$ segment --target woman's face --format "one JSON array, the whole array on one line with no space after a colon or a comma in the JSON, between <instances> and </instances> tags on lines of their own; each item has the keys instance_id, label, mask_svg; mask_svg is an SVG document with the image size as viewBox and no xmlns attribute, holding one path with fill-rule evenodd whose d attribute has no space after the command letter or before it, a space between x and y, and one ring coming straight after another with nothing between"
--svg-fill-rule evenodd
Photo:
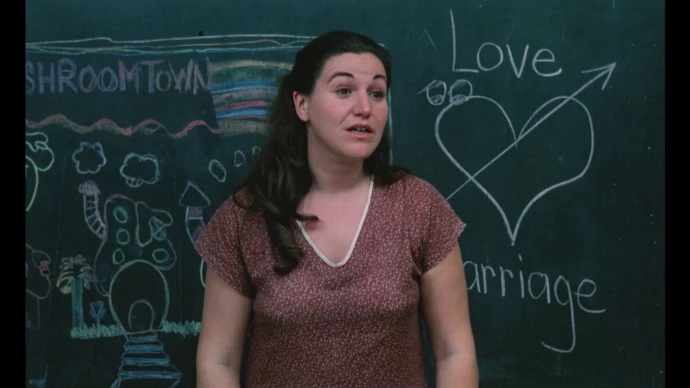
<instances>
[{"instance_id":1,"label":"woman's face","mask_svg":"<svg viewBox=\"0 0 690 388\"><path fill-rule=\"evenodd\" d=\"M370 53L345 53L330 58L325 64L315 84L312 94L308 96L295 92L293 97L297 114L306 124L309 157L312 162L345 162L362 161L372 154L381 140L388 116L386 73L383 65L377 57Z\"/></svg>"}]
</instances>

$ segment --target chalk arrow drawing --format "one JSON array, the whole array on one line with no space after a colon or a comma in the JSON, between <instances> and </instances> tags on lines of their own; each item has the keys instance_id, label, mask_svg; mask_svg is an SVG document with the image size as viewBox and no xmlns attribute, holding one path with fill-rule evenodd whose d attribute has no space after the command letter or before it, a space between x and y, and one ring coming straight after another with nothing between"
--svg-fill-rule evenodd
<instances>
[{"instance_id":1,"label":"chalk arrow drawing","mask_svg":"<svg viewBox=\"0 0 690 388\"><path fill-rule=\"evenodd\" d=\"M559 187L569 184L582 177L588 169L591 163L594 147L594 134L591 116L586 106L575 97L599 79L606 76L601 89L604 90L616 66L615 62L608 65L593 69L581 71L583 74L590 73L597 74L572 94L553 98L542 105L533 113L523 126L518 136L516 138L513 124L503 108L495 101L487 97L472 94L471 84L465 80L459 80L452 86L460 86L469 85L471 91L466 95L451 96L448 105L438 115L435 124L435 137L438 144L448 159L469 179L446 198L451 198L470 182L474 184L491 202L499 212L505 224L512 246L515 243L521 222L533 204L549 192ZM523 209L514 227L511 227L510 222L501 206L483 185L476 180L477 176L513 148L517 148L519 142L532 132L542 123L566 104L573 101L583 108L588 118L591 140L588 160L585 166L577 175L548 187L533 197ZM472 99L482 99L490 101L498 107L509 125L515 140L485 165L472 175L455 159L442 142L439 132L440 123L445 113L453 107L465 103ZM533 123L533 119L543 110L559 100L561 102L549 110L540 119ZM451 93L455 88L451 86Z\"/></svg>"}]
</instances>

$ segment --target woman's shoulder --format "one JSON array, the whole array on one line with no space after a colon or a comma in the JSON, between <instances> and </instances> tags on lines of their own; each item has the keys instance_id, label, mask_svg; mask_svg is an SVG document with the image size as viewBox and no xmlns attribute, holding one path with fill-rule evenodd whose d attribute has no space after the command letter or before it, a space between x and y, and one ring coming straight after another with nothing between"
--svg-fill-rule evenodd
<instances>
[{"instance_id":1,"label":"woman's shoulder","mask_svg":"<svg viewBox=\"0 0 690 388\"><path fill-rule=\"evenodd\" d=\"M393 191L405 196L420 197L426 197L431 194L438 193L437 189L428 181L410 172L405 173L401 173L399 179L390 186Z\"/></svg>"},{"instance_id":2,"label":"woman's shoulder","mask_svg":"<svg viewBox=\"0 0 690 388\"><path fill-rule=\"evenodd\" d=\"M231 194L223 201L216 211L217 214L220 214L225 217L231 217L244 216L249 213L253 212L254 198L246 188L242 187Z\"/></svg>"},{"instance_id":3,"label":"woman's shoulder","mask_svg":"<svg viewBox=\"0 0 690 388\"><path fill-rule=\"evenodd\" d=\"M229 200L231 200L237 205L243 208L251 208L255 201L252 195L246 187L242 187L237 190L230 196Z\"/></svg>"}]
</instances>

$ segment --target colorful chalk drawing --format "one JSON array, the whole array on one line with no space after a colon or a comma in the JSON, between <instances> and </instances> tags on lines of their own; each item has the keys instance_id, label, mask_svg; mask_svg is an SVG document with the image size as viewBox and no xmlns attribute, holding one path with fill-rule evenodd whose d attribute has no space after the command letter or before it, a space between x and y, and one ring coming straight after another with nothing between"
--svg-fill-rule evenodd
<instances>
[{"instance_id":1,"label":"colorful chalk drawing","mask_svg":"<svg viewBox=\"0 0 690 388\"><path fill-rule=\"evenodd\" d=\"M99 191L94 181L87 181L79 186L79 191L84 197L84 213L87 226L102 242L95 257L93 278L98 292L107 298L112 316L120 333L126 337L117 377L110 387L126 386L136 380L155 381L168 387L175 387L180 383L181 373L173 365L156 333L164 325L170 305L168 283L161 271L171 269L176 261L176 255L166 230L173 224L172 216L166 211L151 208L143 202L134 200L119 194L109 195L104 204L102 217L99 211ZM92 306L94 317L102 317L104 313L98 311L98 306ZM75 329L83 328L83 313L79 324ZM73 269L77 260L68 261ZM136 284L136 293L132 288L132 284Z\"/></svg>"},{"instance_id":2,"label":"colorful chalk drawing","mask_svg":"<svg viewBox=\"0 0 690 388\"><path fill-rule=\"evenodd\" d=\"M277 92L277 78L291 69L294 53L313 36L274 35L235 35L208 37L133 41L117 41L107 38L99 38L64 41L26 43L26 91L28 102L33 95L55 94L71 98L82 95L89 99L84 102L96 101L98 93L136 93L141 96L154 93L196 94L203 91L211 94L215 118L213 127L203 118L192 119L178 126L165 124L153 117L122 123L108 115L86 122L79 122L71 112L50 112L40 117L31 116L29 108L25 123L28 131L49 130L65 130L84 135L101 132L129 137L162 134L176 140L183 139L193 130L205 130L221 137L245 134L265 134L270 105ZM99 209L100 191L94 181L83 181L79 190L83 197L84 218L88 230L102 241L92 261L92 289L108 299L108 285L117 270L130 260L147 260L159 270L166 271L173 267L177 257L166 231L172 224L172 216L167 209L150 209L147 204L119 194L109 196L103 209ZM119 167L120 174L129 188L142 190L160 181L160 167L157 159L149 154L130 152ZM185 229L189 242L193 243L205 226L203 214L211 203L197 182L190 181L180 198L180 205L185 208ZM78 143L71 156L75 171L83 175L100 173L107 162L105 142L92 140ZM226 159L214 158L209 162L208 171L215 181L222 183L228 180L227 165L245 165L250 156L243 150L239 150L236 160L232 154ZM73 338L94 338L122 335L121 329L108 325L101 325L95 317L96 326L72 327ZM162 323L161 330L185 335L198 333L199 322L166 322ZM91 64L89 56L102 56L106 59L97 66ZM170 58L188 55L195 58L173 64ZM200 283L204 285L204 261L200 260ZM261 147L255 146L250 148L252 159L259 154ZM137 209L150 213L148 221L138 214ZM96 305L92 305L92 317L101 316ZM268 56L262 54L258 60L256 53L272 53Z\"/></svg>"},{"instance_id":3,"label":"colorful chalk drawing","mask_svg":"<svg viewBox=\"0 0 690 388\"><path fill-rule=\"evenodd\" d=\"M207 131L220 139L241 135L265 135L270 106L277 92L277 79L291 69L295 53L314 37L285 34L236 34L230 35L123 41L100 37L74 40L27 42L25 68L27 111L25 122L27 133L41 131L67 131L86 136L95 136L74 146L71 162L79 175L102 174L106 163L107 145L98 134L118 135L140 144L142 137L164 136L174 140L184 139L193 131ZM101 194L95 181L83 181L79 189L82 196L85 222L88 230L101 241L96 253L82 252L91 258L92 289L107 300L109 285L115 273L130 260L145 260L162 272L174 267L177 256L165 230L173 225L170 209L150 209L146 203L118 194L110 195L101 210L99 203ZM100 94L112 97L120 93L134 93L140 101L150 95L211 95L214 119L212 124L202 116L178 123L168 123L156 117L118 118L116 110L99 116L83 119L90 103L98 103ZM205 225L203 213L210 215L211 209L204 207L207 187L201 188L202 177L189 177L189 183L179 202L185 209L185 231L190 242L194 242ZM158 159L148 158L146 152L131 152L118 168L127 188L145 191L150 185L161 182L158 169L146 168L131 172L125 167L136 161L145 162L144 166L157 166ZM244 167L261 152L261 147L251 146L236 153L210 159L208 171L215 182L228 183L228 166ZM100 324L98 306L92 304L90 312L96 324L72 328L71 337L84 339L120 336L123 332L118 326ZM75 110L43 111L37 116L31 108L32 96L46 96L84 102ZM161 331L182 335L199 334L199 321L195 319L191 321L161 323ZM149 222L139 217L136 208L150 213ZM200 260L199 276L203 287L205 262ZM202 200L201 205L186 201L192 193Z\"/></svg>"},{"instance_id":4,"label":"colorful chalk drawing","mask_svg":"<svg viewBox=\"0 0 690 388\"><path fill-rule=\"evenodd\" d=\"M31 129L40 129L49 126L59 126L81 134L103 131L129 136L136 134L151 135L162 131L175 140L184 138L190 131L199 128L221 136L243 134L264 134L270 106L277 91L276 81L280 75L291 70L291 61L242 59L214 59L219 55L227 56L232 55L247 57L256 52L294 53L313 37L279 34L267 35L233 35L210 37L131 41L120 42L107 38L97 38L72 41L26 43L25 47L27 54L49 54L59 56L56 67L71 76L58 83L55 77L37 83L38 62L26 60L26 95L50 93L95 93L104 92L115 93L133 89L139 94L154 93L194 93L198 90L210 90L213 100L217 127L213 127L203 119L195 119L175 129L167 128L156 118L147 118L131 125L123 126L107 116L88 123L78 123L67 113L52 113L38 119L26 118L26 126ZM96 70L91 66L82 66L69 57L102 52L120 52L128 56L109 65ZM194 53L214 56L213 61L202 63L191 60L186 66L175 70L166 58L176 55ZM83 77L99 78L98 74L109 74L109 86L100 81L83 88ZM136 55L156 56L162 59L140 61L129 58ZM169 79L176 87L161 87L161 78ZM148 73L155 74L155 79L147 79ZM74 82L75 76L79 82Z\"/></svg>"},{"instance_id":5,"label":"colorful chalk drawing","mask_svg":"<svg viewBox=\"0 0 690 388\"><path fill-rule=\"evenodd\" d=\"M25 314L26 318L25 325L27 328L40 329L41 323L41 316L40 301L45 299L50 295L52 287L50 266L51 262L50 256L46 253L42 251L36 250L28 244L25 244L25 276L26 304L26 310Z\"/></svg>"},{"instance_id":6,"label":"colorful chalk drawing","mask_svg":"<svg viewBox=\"0 0 690 388\"><path fill-rule=\"evenodd\" d=\"M48 171L53 165L55 161L54 153L48 144L48 136L42 132L25 132L25 165L26 193L26 212L29 212L34 203L39 187L39 173Z\"/></svg>"},{"instance_id":7,"label":"colorful chalk drawing","mask_svg":"<svg viewBox=\"0 0 690 388\"><path fill-rule=\"evenodd\" d=\"M182 377L180 371L172 365L170 358L164 350L164 345L158 338L157 332L161 330L169 309L169 293L168 284L164 276L157 267L148 260L134 259L121 266L114 275L108 292L111 314L126 338L117 377L110 387L130 386L140 379L143 383L154 379L156 386L176 387ZM132 292L131 284L138 284L137 294Z\"/></svg>"},{"instance_id":8,"label":"colorful chalk drawing","mask_svg":"<svg viewBox=\"0 0 690 388\"><path fill-rule=\"evenodd\" d=\"M86 181L79 186L79 192L83 195L85 220L89 230L102 241L95 256L93 269L94 273L93 279L97 290L102 296L108 296L108 290L112 277L119 267L132 260L142 260L150 262L157 269L168 270L173 267L177 259L172 243L168 237L166 229L173 224L173 219L169 212L162 210L150 208L146 203L134 200L119 194L114 194L108 197L104 203L102 217L99 208L100 191L94 181Z\"/></svg>"},{"instance_id":9,"label":"colorful chalk drawing","mask_svg":"<svg viewBox=\"0 0 690 388\"><path fill-rule=\"evenodd\" d=\"M104 302L101 300L96 300L98 301L91 302L89 312L91 317L96 321L96 326L100 325L101 320L106 316L106 311Z\"/></svg>"},{"instance_id":10,"label":"colorful chalk drawing","mask_svg":"<svg viewBox=\"0 0 690 388\"><path fill-rule=\"evenodd\" d=\"M26 120L27 150L51 156L49 164L27 152L27 188L33 189L27 199L27 211L31 208L38 189L38 174L49 170L55 159L48 144L48 136L68 132L84 137L68 145L68 155L58 155L58 160L71 166L60 166L67 176L77 174L78 190L72 185L64 192L82 196L85 238L94 239L98 247L91 252L69 253L61 257L56 287L72 305L71 338L84 340L108 337L123 337L123 349L111 387L124 387L143 383L158 386L174 387L180 384L182 375L166 351L168 344L158 336L165 332L183 337L200 333L200 316L186 318L178 311L170 322L171 298L205 287L205 264L188 245L195 242L213 211L208 193L218 194L213 184L232 184L227 168L236 164L243 166L260 152L260 148L241 142L226 154L219 148L202 169L203 175L183 175L173 170L170 182L185 182L181 193L174 188L185 222L174 222L178 209L170 209L170 204L158 205L154 191L167 189L161 186L162 161L141 146L162 137L176 141L208 133L218 138L219 143L237 135L248 135L248 141L259 142L266 132L269 109L277 91L277 78L291 69L294 53L313 36L275 35L244 35L133 41L117 41L107 38L27 43L25 70L27 106ZM138 101L170 96L173 106L178 95L193 99L195 95L211 96L203 117L188 117L172 123L167 116L160 117L128 115L123 118L122 111L135 93ZM184 260L199 260L198 275L184 277L172 296L168 283L177 278L178 249L185 254ZM32 109L33 96L47 96L57 99L68 99L76 108L60 108L56 111ZM117 100L111 113L99 97L106 95ZM126 156L110 169L114 154L123 149ZM113 135L123 138L115 151L108 148ZM41 382L42 369L31 376L37 385ZM27 307L27 322L36 320ZM185 236L183 249L175 236ZM27 261L27 272L30 277L34 266ZM98 104L98 109L89 109L90 104ZM242 146L236 159L233 152ZM51 278L39 277L48 283Z\"/></svg>"},{"instance_id":11,"label":"colorful chalk drawing","mask_svg":"<svg viewBox=\"0 0 690 388\"><path fill-rule=\"evenodd\" d=\"M98 247L94 252L67 253L60 260L56 287L71 303L71 338L84 340L108 337L124 337L120 364L111 387L122 387L144 383L151 386L175 387L180 384L182 375L166 352L160 333L170 333L183 337L200 333L200 316L185 318L179 313L174 316L179 322L168 322L171 297L167 279L177 262L178 256L170 237L183 227L190 245L194 243L206 225L204 217L213 214L208 194L216 189L208 181L230 185L228 167L243 168L260 153L260 147L241 143L226 154L220 149L210 159L202 175L180 178L186 185L178 200L184 211L184 225L173 222L174 210L151 201L151 189L162 190L160 160L139 146L162 136L175 141L209 133L222 142L239 135L247 135L248 141L259 142L266 131L271 104L276 94L278 77L291 69L295 53L313 36L274 35L242 35L134 41L117 41L107 38L27 43L25 69L27 108L25 121L27 142L26 166L27 186L27 212L33 207L39 188L39 178L53 166L55 159L47 138L66 132L84 137L75 142L69 141L67 155L59 155L61 173L77 175L80 183L77 191L72 184L64 192L82 196L85 237L95 236ZM210 97L211 105L203 117L185 117L180 123L153 116L122 115L133 94L145 102L153 94L169 96L176 104L175 95ZM199 263L198 277L181 279L182 292L194 292L200 286L205 287L205 262L186 246L183 251ZM57 100L69 100L72 108L33 109L34 97L47 95ZM108 148L113 134L122 139L127 156L111 169L114 152ZM38 387L45 383L47 368L31 375L31 383ZM113 111L100 98L101 93L117 100L120 93L130 93L112 105ZM27 325L39 323L28 306ZM102 199L96 180L109 191ZM29 278L35 266L27 261L26 270ZM118 182L122 191L105 185ZM50 287L50 278L40 276ZM172 170L172 182L179 176ZM114 180L109 170L117 171ZM69 104L54 104L63 108Z\"/></svg>"},{"instance_id":12,"label":"colorful chalk drawing","mask_svg":"<svg viewBox=\"0 0 690 388\"><path fill-rule=\"evenodd\" d=\"M92 269L88 259L80 255L72 257L65 257L61 259L59 276L56 285L62 294L71 294L72 310L72 329L84 328L83 304L83 288L90 289L92 274Z\"/></svg>"},{"instance_id":13,"label":"colorful chalk drawing","mask_svg":"<svg viewBox=\"0 0 690 388\"><path fill-rule=\"evenodd\" d=\"M107 162L102 145L98 142L93 143L81 142L79 148L76 149L72 155L72 159L77 173L81 175L92 174L97 174L106 163Z\"/></svg>"},{"instance_id":14,"label":"colorful chalk drawing","mask_svg":"<svg viewBox=\"0 0 690 388\"><path fill-rule=\"evenodd\" d=\"M132 188L140 188L143 184L154 185L160 178L160 172L159 163L156 157L152 154L141 155L134 153L128 153L125 157L119 171L121 176L124 178L127 185Z\"/></svg>"}]
</instances>

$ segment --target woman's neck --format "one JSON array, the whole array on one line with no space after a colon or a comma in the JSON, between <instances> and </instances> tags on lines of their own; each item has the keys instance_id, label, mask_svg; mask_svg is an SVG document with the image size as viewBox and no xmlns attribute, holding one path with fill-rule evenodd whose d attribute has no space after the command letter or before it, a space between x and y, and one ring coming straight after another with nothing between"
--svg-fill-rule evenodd
<instances>
[{"instance_id":1,"label":"woman's neck","mask_svg":"<svg viewBox=\"0 0 690 388\"><path fill-rule=\"evenodd\" d=\"M313 182L310 191L325 194L339 194L351 191L357 188L369 179L365 174L363 170L363 161L340 161L333 158L317 158L310 154L309 159L309 163L313 176Z\"/></svg>"},{"instance_id":2,"label":"woman's neck","mask_svg":"<svg viewBox=\"0 0 690 388\"><path fill-rule=\"evenodd\" d=\"M313 182L310 191L326 194L335 194L347 192L357 188L363 183L369 179L363 172L363 163L358 163L345 165L343 164L325 164L327 163L312 164L311 169L313 176Z\"/></svg>"}]
</instances>

